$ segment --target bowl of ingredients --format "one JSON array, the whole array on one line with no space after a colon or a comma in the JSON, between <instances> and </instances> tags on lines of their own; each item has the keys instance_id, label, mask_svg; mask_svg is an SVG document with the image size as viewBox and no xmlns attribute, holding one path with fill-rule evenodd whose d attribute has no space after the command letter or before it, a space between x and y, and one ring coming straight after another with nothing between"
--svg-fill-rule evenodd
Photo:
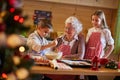
<instances>
[{"instance_id":1,"label":"bowl of ingredients","mask_svg":"<svg viewBox=\"0 0 120 80\"><path fill-rule=\"evenodd\" d=\"M62 52L56 52L50 51L52 52L49 52L45 54L46 58L51 60L56 59L61 59L62 57Z\"/></svg>"}]
</instances>

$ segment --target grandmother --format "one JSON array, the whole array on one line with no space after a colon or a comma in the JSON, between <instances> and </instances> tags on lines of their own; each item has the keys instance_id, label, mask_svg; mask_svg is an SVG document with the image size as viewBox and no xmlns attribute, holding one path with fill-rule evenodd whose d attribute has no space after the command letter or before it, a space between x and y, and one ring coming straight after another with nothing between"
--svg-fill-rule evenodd
<instances>
[{"instance_id":1,"label":"grandmother","mask_svg":"<svg viewBox=\"0 0 120 80\"><path fill-rule=\"evenodd\" d=\"M81 59L83 59L85 50L85 42L83 34L81 33L82 29L82 25L80 21L75 17L73 16L71 16L67 18L65 22L64 33L64 34L57 38L57 46L54 48L57 50L63 52L63 57L61 58L73 60L78 59L76 60ZM45 75L48 77L52 79L53 80L61 80L63 79L67 80L69 77L69 80L76 80L77 76L75 75Z\"/></svg>"},{"instance_id":2,"label":"grandmother","mask_svg":"<svg viewBox=\"0 0 120 80\"><path fill-rule=\"evenodd\" d=\"M80 21L74 16L71 16L67 18L65 22L64 33L64 34L57 39L58 43L56 47L57 50L63 52L63 58L72 59L83 59L85 50L85 42L83 34L81 33L82 29L82 25Z\"/></svg>"}]
</instances>

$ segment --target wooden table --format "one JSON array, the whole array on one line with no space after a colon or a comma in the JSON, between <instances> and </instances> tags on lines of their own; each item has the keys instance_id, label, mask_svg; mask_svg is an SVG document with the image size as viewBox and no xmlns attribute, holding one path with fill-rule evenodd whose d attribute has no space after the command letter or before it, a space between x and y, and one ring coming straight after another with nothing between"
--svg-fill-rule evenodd
<instances>
[{"instance_id":1,"label":"wooden table","mask_svg":"<svg viewBox=\"0 0 120 80\"><path fill-rule=\"evenodd\" d=\"M99 68L99 70L98 71L94 71L89 68L74 68L71 70L56 70L48 66L33 66L31 69L31 73L35 73L36 75L36 73L39 74L59 74L72 75L92 75L105 76L111 76L109 75L113 76L112 75L116 76L120 76L120 70L109 69L105 68Z\"/></svg>"}]
</instances>

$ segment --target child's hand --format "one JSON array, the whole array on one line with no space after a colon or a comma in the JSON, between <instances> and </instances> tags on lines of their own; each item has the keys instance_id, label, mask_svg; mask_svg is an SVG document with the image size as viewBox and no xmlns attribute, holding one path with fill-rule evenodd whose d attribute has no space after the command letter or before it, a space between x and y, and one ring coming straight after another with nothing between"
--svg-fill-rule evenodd
<instances>
[{"instance_id":1,"label":"child's hand","mask_svg":"<svg viewBox=\"0 0 120 80\"><path fill-rule=\"evenodd\" d=\"M57 39L56 39L52 42L54 42L56 46L58 43Z\"/></svg>"},{"instance_id":2,"label":"child's hand","mask_svg":"<svg viewBox=\"0 0 120 80\"><path fill-rule=\"evenodd\" d=\"M59 41L55 40L50 43L54 46L55 46L59 43L57 42Z\"/></svg>"}]
</instances>

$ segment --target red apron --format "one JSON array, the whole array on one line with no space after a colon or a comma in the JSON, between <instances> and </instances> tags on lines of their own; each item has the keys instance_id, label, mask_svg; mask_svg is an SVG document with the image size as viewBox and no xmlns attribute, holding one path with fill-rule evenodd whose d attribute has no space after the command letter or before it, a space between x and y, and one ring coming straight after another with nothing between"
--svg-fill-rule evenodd
<instances>
[{"instance_id":1,"label":"red apron","mask_svg":"<svg viewBox=\"0 0 120 80\"><path fill-rule=\"evenodd\" d=\"M86 48L85 57L83 58L87 59L91 59L95 57L94 56L100 57L100 55L102 51L102 45L100 40L101 36L101 33L99 32L92 32L92 33L89 39L87 45L86 43Z\"/></svg>"},{"instance_id":2,"label":"red apron","mask_svg":"<svg viewBox=\"0 0 120 80\"><path fill-rule=\"evenodd\" d=\"M46 76L52 79L53 80L67 80L69 77L69 80L74 80L76 76L74 75L55 75L47 74ZM58 48L59 51L63 52L63 56L66 55L70 55L71 49L70 51L70 46L68 45L66 45L62 43Z\"/></svg>"},{"instance_id":3,"label":"red apron","mask_svg":"<svg viewBox=\"0 0 120 80\"><path fill-rule=\"evenodd\" d=\"M64 52L63 53L63 57L65 55L70 55L71 50L69 45L62 44L58 47L58 51Z\"/></svg>"}]
</instances>

